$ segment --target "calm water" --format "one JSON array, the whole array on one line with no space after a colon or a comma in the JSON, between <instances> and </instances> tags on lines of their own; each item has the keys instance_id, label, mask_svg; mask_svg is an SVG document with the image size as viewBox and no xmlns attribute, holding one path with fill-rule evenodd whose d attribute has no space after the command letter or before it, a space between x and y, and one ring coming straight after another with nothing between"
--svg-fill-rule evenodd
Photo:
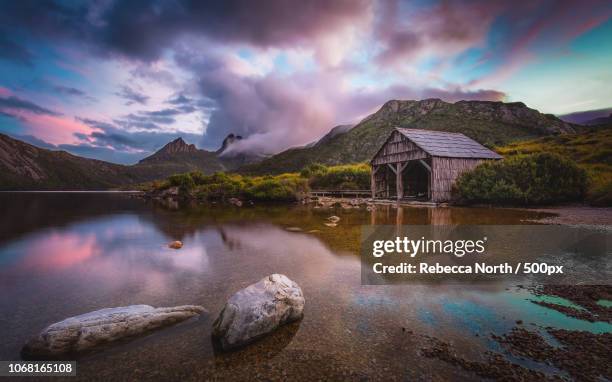
<instances>
[{"instance_id":1,"label":"calm water","mask_svg":"<svg viewBox=\"0 0 612 382\"><path fill-rule=\"evenodd\" d=\"M445 339L471 359L482 360L484 350L497 349L488 334L506 332L520 319L530 326L547 326L603 332L612 330L609 324L584 322L529 302L534 297L521 289L502 284L449 286L419 285L361 286L358 250L361 224L521 224L543 216L532 212L500 209L420 208L379 208L374 214L361 209L343 210L316 209L302 206L198 207L175 210L121 194L25 194L0 194L0 339L0 360L17 360L23 343L47 325L67 317L102 308L138 304L161 306L200 304L210 310L208 315L79 359L78 376L84 379L155 379L168 380L208 378L250 380L257 377L267 379L361 379L366 378L469 379L473 376L439 361L421 357L418 350L428 344L424 334ZM304 319L243 350L228 354L215 354L210 341L211 324L229 295L271 273L284 273L301 285L307 301ZM333 214L342 217L337 227L325 227L325 218ZM171 240L183 240L184 248L177 251L165 247ZM304 232L289 232L286 227L300 227Z\"/></svg>"}]
</instances>

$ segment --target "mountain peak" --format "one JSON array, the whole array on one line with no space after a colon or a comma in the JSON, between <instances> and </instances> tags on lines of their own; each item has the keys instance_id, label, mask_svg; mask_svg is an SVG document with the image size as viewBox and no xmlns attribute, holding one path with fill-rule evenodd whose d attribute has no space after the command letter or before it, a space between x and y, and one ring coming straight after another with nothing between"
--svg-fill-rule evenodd
<instances>
[{"instance_id":1,"label":"mountain peak","mask_svg":"<svg viewBox=\"0 0 612 382\"><path fill-rule=\"evenodd\" d=\"M160 153L173 154L187 152L197 152L197 149L194 144L188 144L180 137L170 142L160 149L156 154Z\"/></svg>"},{"instance_id":2,"label":"mountain peak","mask_svg":"<svg viewBox=\"0 0 612 382\"><path fill-rule=\"evenodd\" d=\"M188 153L198 153L199 151L194 144L188 144L180 137L168 143L160 149L150 156L143 159L138 163L147 163L163 161L173 157L179 154Z\"/></svg>"},{"instance_id":3,"label":"mountain peak","mask_svg":"<svg viewBox=\"0 0 612 382\"><path fill-rule=\"evenodd\" d=\"M217 153L221 153L225 151L228 147L237 141L242 140L242 136L233 134L234 133L229 133L223 141L221 146L217 151Z\"/></svg>"}]
</instances>

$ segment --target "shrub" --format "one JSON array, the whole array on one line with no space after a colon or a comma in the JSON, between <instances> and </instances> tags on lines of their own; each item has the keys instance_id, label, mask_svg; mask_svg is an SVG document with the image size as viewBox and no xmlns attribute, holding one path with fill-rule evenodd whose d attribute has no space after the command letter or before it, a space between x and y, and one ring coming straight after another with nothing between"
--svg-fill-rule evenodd
<instances>
[{"instance_id":1,"label":"shrub","mask_svg":"<svg viewBox=\"0 0 612 382\"><path fill-rule=\"evenodd\" d=\"M177 186L183 190L192 191L198 198L208 200L225 200L233 197L253 200L276 201L296 200L300 195L308 190L307 179L302 178L297 174L284 174L276 176L250 177L232 174L218 173L206 176L199 172L171 175L165 183L152 183L153 188L160 189L162 185L166 188L170 186Z\"/></svg>"},{"instance_id":2,"label":"shrub","mask_svg":"<svg viewBox=\"0 0 612 382\"><path fill-rule=\"evenodd\" d=\"M455 185L455 195L461 201L469 203L477 202L511 204L535 204L554 203L578 200L584 197L587 187L587 176L585 171L579 167L572 161L555 154L544 153L513 157L500 161L483 163L473 170L465 173L460 176Z\"/></svg>"},{"instance_id":3,"label":"shrub","mask_svg":"<svg viewBox=\"0 0 612 382\"><path fill-rule=\"evenodd\" d=\"M301 177L306 178L310 178L325 175L327 172L328 168L324 165L317 163L312 163L303 168L300 174Z\"/></svg>"},{"instance_id":4,"label":"shrub","mask_svg":"<svg viewBox=\"0 0 612 382\"><path fill-rule=\"evenodd\" d=\"M190 174L186 173L184 174L176 174L169 177L168 180L169 185L178 187L182 190L186 190L189 191L195 187L195 183Z\"/></svg>"},{"instance_id":5,"label":"shrub","mask_svg":"<svg viewBox=\"0 0 612 382\"><path fill-rule=\"evenodd\" d=\"M362 190L370 188L370 174L371 170L369 165L365 164L356 164L352 165L347 165L328 167L325 172L320 171L311 176L309 182L312 189L326 189L349 190L360 189Z\"/></svg>"},{"instance_id":6,"label":"shrub","mask_svg":"<svg viewBox=\"0 0 612 382\"><path fill-rule=\"evenodd\" d=\"M597 206L612 206L612 181L608 181L597 186L591 189L588 194L587 198L590 204Z\"/></svg>"}]
</instances>

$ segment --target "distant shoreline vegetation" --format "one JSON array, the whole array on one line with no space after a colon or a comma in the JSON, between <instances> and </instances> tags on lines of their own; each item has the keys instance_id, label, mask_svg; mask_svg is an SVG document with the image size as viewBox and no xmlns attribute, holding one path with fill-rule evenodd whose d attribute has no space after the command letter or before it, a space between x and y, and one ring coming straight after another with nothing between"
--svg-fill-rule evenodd
<instances>
[{"instance_id":1,"label":"distant shoreline vegetation","mask_svg":"<svg viewBox=\"0 0 612 382\"><path fill-rule=\"evenodd\" d=\"M454 188L457 201L468 204L477 203L503 204L514 205L535 205L552 204L583 200L587 190L588 180L586 171L578 166L575 162L555 154L545 153L521 155L494 162L485 162L474 169L463 174L458 178Z\"/></svg>"},{"instance_id":2,"label":"distant shoreline vegetation","mask_svg":"<svg viewBox=\"0 0 612 382\"><path fill-rule=\"evenodd\" d=\"M173 187L178 189L180 197L195 199L202 201L226 201L232 198L251 201L271 201L288 202L300 200L312 189L329 189L342 190L369 189L370 183L370 167L366 164L327 166L316 164L307 165L300 173L287 173L278 175L252 176L221 172L210 175L205 175L198 171L173 175L163 181L152 182L148 190L155 194L159 195Z\"/></svg>"},{"instance_id":3,"label":"distant shoreline vegetation","mask_svg":"<svg viewBox=\"0 0 612 382\"><path fill-rule=\"evenodd\" d=\"M506 158L498 162L484 164L460 177L455 186L455 202L461 204L485 204L521 206L554 204L576 201L584 201L597 206L612 206L612 129L602 129L579 134L565 134L524 141L517 141L494 149ZM300 200L311 190L364 190L370 188L370 166L364 163L330 166L314 163L306 166L299 173L295 172L276 175L251 176L232 173L217 173L210 175L194 172L174 175L165 180L148 183L143 189L157 195L172 187L179 188L182 197L206 201L222 201L237 198L242 200L291 202Z\"/></svg>"}]
</instances>

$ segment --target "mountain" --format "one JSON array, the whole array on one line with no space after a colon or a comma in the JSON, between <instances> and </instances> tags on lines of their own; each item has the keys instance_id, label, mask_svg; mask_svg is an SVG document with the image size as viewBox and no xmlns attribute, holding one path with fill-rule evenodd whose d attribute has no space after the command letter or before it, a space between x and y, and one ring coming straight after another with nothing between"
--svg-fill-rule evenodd
<instances>
[{"instance_id":1,"label":"mountain","mask_svg":"<svg viewBox=\"0 0 612 382\"><path fill-rule=\"evenodd\" d=\"M220 160L215 152L198 149L192 144L187 144L181 137L167 144L152 155L141 160L136 165L132 166L139 171L149 173L153 179L164 178L170 174L194 171L198 170L208 174L227 169Z\"/></svg>"},{"instance_id":2,"label":"mountain","mask_svg":"<svg viewBox=\"0 0 612 382\"><path fill-rule=\"evenodd\" d=\"M230 146L237 142L242 140L242 136L238 135L234 135L233 133L229 133L223 141L221 146L217 151L218 154L220 154L227 150Z\"/></svg>"},{"instance_id":3,"label":"mountain","mask_svg":"<svg viewBox=\"0 0 612 382\"><path fill-rule=\"evenodd\" d=\"M612 114L612 108L606 108L602 109L599 109L576 112L559 116L559 118L567 122L583 125L590 125L601 124L597 122L601 118L611 118Z\"/></svg>"},{"instance_id":4,"label":"mountain","mask_svg":"<svg viewBox=\"0 0 612 382\"><path fill-rule=\"evenodd\" d=\"M131 166L122 165L76 156L64 151L56 151L40 148L2 134L0 134L0 190L51 190L55 189L78 190L106 189L165 178L172 174L197 170L209 174L218 171L224 171L236 167L228 160L222 159L217 153L198 149L192 144L188 144L181 138L172 141L152 155ZM241 160L240 164L248 163Z\"/></svg>"},{"instance_id":5,"label":"mountain","mask_svg":"<svg viewBox=\"0 0 612 382\"><path fill-rule=\"evenodd\" d=\"M611 125L612 123L612 113L606 117L600 117L589 120L584 123L586 125L592 126L601 125Z\"/></svg>"},{"instance_id":6,"label":"mountain","mask_svg":"<svg viewBox=\"0 0 612 382\"><path fill-rule=\"evenodd\" d=\"M311 145L308 146L312 147L317 146L325 144L331 140L333 138L341 134L343 134L349 131L353 126L354 125L339 125L334 127L329 131L329 132L317 141L315 142Z\"/></svg>"},{"instance_id":7,"label":"mountain","mask_svg":"<svg viewBox=\"0 0 612 382\"><path fill-rule=\"evenodd\" d=\"M188 144L180 137L175 140L170 142L163 147L152 155L140 161L139 163L154 162L159 162L171 159L177 155L181 155L186 154L188 155L196 153L199 151L194 144Z\"/></svg>"},{"instance_id":8,"label":"mountain","mask_svg":"<svg viewBox=\"0 0 612 382\"><path fill-rule=\"evenodd\" d=\"M165 173L176 173L187 172L196 170L208 174L220 171L230 171L244 165L258 162L265 158L264 156L240 151L233 151L232 148L236 143L242 140L241 136L230 133L223 141L221 147L215 152L198 149L192 144L187 144L181 137L169 143L152 155L141 160L136 166L140 168L147 167L149 172L156 172L161 175Z\"/></svg>"},{"instance_id":9,"label":"mountain","mask_svg":"<svg viewBox=\"0 0 612 382\"><path fill-rule=\"evenodd\" d=\"M243 139L242 136L230 133L223 141L221 147L215 152L226 170L233 170L245 165L257 163L266 158L267 155L252 152L248 150L248 147L240 147L240 143ZM238 145L239 149L236 149Z\"/></svg>"},{"instance_id":10,"label":"mountain","mask_svg":"<svg viewBox=\"0 0 612 382\"><path fill-rule=\"evenodd\" d=\"M454 103L448 103L438 99L427 99L419 101L392 100L385 103L378 111L364 119L352 128L339 129L335 128L315 144L287 150L255 164L244 166L237 170L242 173L257 174L276 173L298 171L308 164L316 162L329 165L360 162L369 160L382 145L394 127L406 127L444 131L460 132L489 147L508 143L512 141L536 138L542 136L575 132L577 127L549 114L543 114L519 102L509 103L485 101L461 101Z\"/></svg>"},{"instance_id":11,"label":"mountain","mask_svg":"<svg viewBox=\"0 0 612 382\"><path fill-rule=\"evenodd\" d=\"M139 181L138 175L132 172L125 166L92 159L82 158L63 151L53 151L36 147L4 135L0 133L0 189L8 190L23 189L104 189L121 184L127 184Z\"/></svg>"},{"instance_id":12,"label":"mountain","mask_svg":"<svg viewBox=\"0 0 612 382\"><path fill-rule=\"evenodd\" d=\"M383 143L394 127L407 127L436 130L461 132L490 147L514 141L574 132L581 127L563 121L552 115L543 114L520 103L511 103L480 101L462 101L448 104L436 98L419 101L388 101L380 109L353 127L346 125L336 127L318 141L308 146L290 149L268 158L245 152L244 142L240 136L228 135L219 150L214 152L199 149L179 138L169 143L152 155L131 166L120 165L76 156L63 151L53 151L36 147L4 135L0 134L0 189L103 189L165 178L172 174L196 170L209 174L218 171L230 171L237 168L239 172L257 174L276 173L299 170L309 163L338 164L368 161Z\"/></svg>"}]
</instances>

